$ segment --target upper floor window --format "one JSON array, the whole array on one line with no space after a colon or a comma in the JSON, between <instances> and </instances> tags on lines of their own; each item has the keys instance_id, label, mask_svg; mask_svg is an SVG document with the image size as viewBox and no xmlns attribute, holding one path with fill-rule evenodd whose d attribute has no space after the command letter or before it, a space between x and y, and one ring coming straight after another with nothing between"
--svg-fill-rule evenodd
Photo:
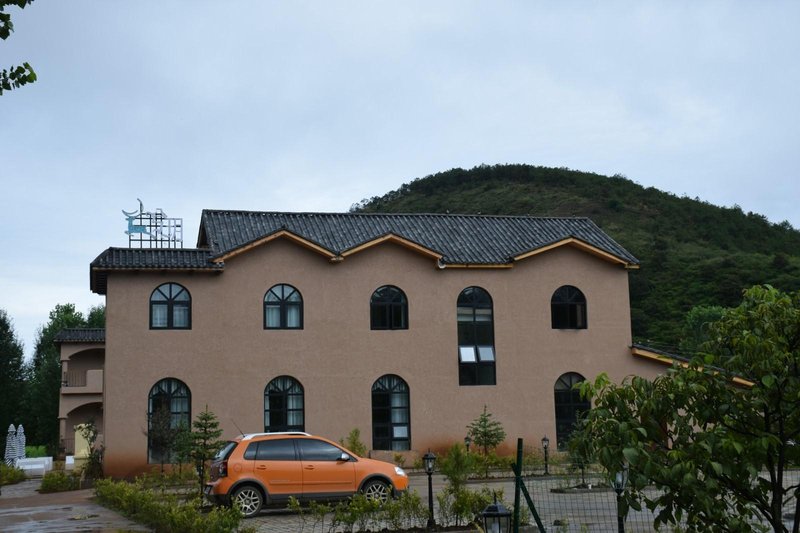
<instances>
[{"instance_id":1,"label":"upper floor window","mask_svg":"<svg viewBox=\"0 0 800 533\"><path fill-rule=\"evenodd\" d=\"M188 291L182 286L176 283L165 283L156 288L150 296L150 329L191 329L191 297Z\"/></svg>"},{"instance_id":2,"label":"upper floor window","mask_svg":"<svg viewBox=\"0 0 800 533\"><path fill-rule=\"evenodd\" d=\"M151 389L148 398L148 463L168 463L173 462L174 452L171 440L175 431L180 428L191 428L191 392L184 382L174 378L165 378L156 383Z\"/></svg>"},{"instance_id":3,"label":"upper floor window","mask_svg":"<svg viewBox=\"0 0 800 533\"><path fill-rule=\"evenodd\" d=\"M266 432L297 431L304 431L304 391L302 385L292 377L286 376L281 376L269 382L265 389L264 396L264 427Z\"/></svg>"},{"instance_id":4,"label":"upper floor window","mask_svg":"<svg viewBox=\"0 0 800 533\"><path fill-rule=\"evenodd\" d=\"M285 284L278 284L269 289L264 298L264 329L303 329L303 302L301 294L295 287Z\"/></svg>"},{"instance_id":5,"label":"upper floor window","mask_svg":"<svg viewBox=\"0 0 800 533\"><path fill-rule=\"evenodd\" d=\"M396 287L387 285L379 288L373 293L370 302L371 329L408 329L408 305L406 296L402 290Z\"/></svg>"},{"instance_id":6,"label":"upper floor window","mask_svg":"<svg viewBox=\"0 0 800 533\"><path fill-rule=\"evenodd\" d=\"M557 289L554 293L551 300L552 329L587 329L586 299L582 292L574 286L566 285Z\"/></svg>"},{"instance_id":7,"label":"upper floor window","mask_svg":"<svg viewBox=\"0 0 800 533\"><path fill-rule=\"evenodd\" d=\"M494 336L493 323L493 306L491 297L487 291L478 287L468 287L462 291L458 298L457 305L459 364L459 385L496 385Z\"/></svg>"}]
</instances>

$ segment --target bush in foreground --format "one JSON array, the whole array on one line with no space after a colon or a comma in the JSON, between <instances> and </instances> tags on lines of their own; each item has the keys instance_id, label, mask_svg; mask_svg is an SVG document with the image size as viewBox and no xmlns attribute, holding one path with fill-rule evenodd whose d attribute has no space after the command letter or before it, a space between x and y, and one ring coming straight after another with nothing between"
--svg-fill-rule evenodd
<instances>
[{"instance_id":1,"label":"bush in foreground","mask_svg":"<svg viewBox=\"0 0 800 533\"><path fill-rule=\"evenodd\" d=\"M80 475L76 473L67 473L63 471L52 471L45 473L39 491L41 493L49 493L76 490L80 488Z\"/></svg>"},{"instance_id":2,"label":"bush in foreground","mask_svg":"<svg viewBox=\"0 0 800 533\"><path fill-rule=\"evenodd\" d=\"M18 483L25 480L25 475L22 469L7 466L5 463L0 463L0 485L6 485Z\"/></svg>"},{"instance_id":3,"label":"bush in foreground","mask_svg":"<svg viewBox=\"0 0 800 533\"><path fill-rule=\"evenodd\" d=\"M232 531L255 531L251 528L239 529L242 518L237 510L226 507L214 507L207 513L201 509L202 501L198 498L180 502L176 495L148 489L140 479L133 483L103 479L95 482L95 493L101 504L115 510L132 519L153 528L158 532L169 533L226 533Z\"/></svg>"}]
</instances>

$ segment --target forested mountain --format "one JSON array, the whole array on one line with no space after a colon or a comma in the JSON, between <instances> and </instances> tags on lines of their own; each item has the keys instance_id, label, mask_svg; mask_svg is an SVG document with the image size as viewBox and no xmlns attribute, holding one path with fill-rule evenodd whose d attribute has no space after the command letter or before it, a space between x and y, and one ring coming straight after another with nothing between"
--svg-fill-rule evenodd
<instances>
[{"instance_id":1,"label":"forested mountain","mask_svg":"<svg viewBox=\"0 0 800 533\"><path fill-rule=\"evenodd\" d=\"M744 212L737 206L726 208L642 186L622 176L611 177L561 168L550 168L525 165L481 166L469 170L455 169L414 180L383 196L363 200L350 209L363 212L493 214L545 216L584 216L590 218L641 261L641 268L630 275L633 335L635 340L666 349L676 349L681 338L684 316L693 307L699 305L735 306L740 302L742 290L753 285L767 283L786 291L800 289L800 233L787 222L772 224L762 215Z\"/></svg>"}]
</instances>

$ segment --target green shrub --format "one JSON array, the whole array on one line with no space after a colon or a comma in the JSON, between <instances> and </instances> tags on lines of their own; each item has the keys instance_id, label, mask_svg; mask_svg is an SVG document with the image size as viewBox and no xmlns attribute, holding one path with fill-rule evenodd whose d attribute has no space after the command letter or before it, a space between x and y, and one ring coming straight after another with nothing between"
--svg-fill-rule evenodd
<instances>
[{"instance_id":1,"label":"green shrub","mask_svg":"<svg viewBox=\"0 0 800 533\"><path fill-rule=\"evenodd\" d=\"M474 471L475 467L475 455L467 452L464 446L460 443L455 443L448 451L446 455L440 462L440 470L446 477L450 486L457 492L463 488L467 480Z\"/></svg>"},{"instance_id":2,"label":"green shrub","mask_svg":"<svg viewBox=\"0 0 800 533\"><path fill-rule=\"evenodd\" d=\"M18 483L26 479L24 471L18 468L8 466L4 463L0 463L0 486Z\"/></svg>"},{"instance_id":3,"label":"green shrub","mask_svg":"<svg viewBox=\"0 0 800 533\"><path fill-rule=\"evenodd\" d=\"M40 487L39 492L44 493L62 492L67 491L76 490L80 488L80 475L76 473L67 473L63 471L52 471L45 473Z\"/></svg>"},{"instance_id":4,"label":"green shrub","mask_svg":"<svg viewBox=\"0 0 800 533\"><path fill-rule=\"evenodd\" d=\"M361 440L360 429L354 427L345 439L340 439L340 444L360 457L366 457L367 453L367 447Z\"/></svg>"},{"instance_id":5,"label":"green shrub","mask_svg":"<svg viewBox=\"0 0 800 533\"><path fill-rule=\"evenodd\" d=\"M38 446L34 445L26 445L25 448L26 458L33 458L46 457L47 453L46 446L42 445Z\"/></svg>"},{"instance_id":6,"label":"green shrub","mask_svg":"<svg viewBox=\"0 0 800 533\"><path fill-rule=\"evenodd\" d=\"M478 491L472 491L463 488L455 490L452 486L447 485L436 497L439 505L438 520L440 525L464 526L479 520L480 514L488 505L494 501L494 497L497 496L498 501L502 501L503 491L491 491L487 486Z\"/></svg>"},{"instance_id":7,"label":"green shrub","mask_svg":"<svg viewBox=\"0 0 800 533\"><path fill-rule=\"evenodd\" d=\"M144 524L159 532L170 533L225 533L236 530L241 531L255 531L251 528L238 529L242 519L241 515L237 510L227 507L216 507L206 513L201 511L202 501L198 498L183 503L179 502L175 494L158 492L146 487L143 480L139 479L134 483L118 482L102 478L95 483L95 494L102 505L113 509L136 521Z\"/></svg>"}]
</instances>

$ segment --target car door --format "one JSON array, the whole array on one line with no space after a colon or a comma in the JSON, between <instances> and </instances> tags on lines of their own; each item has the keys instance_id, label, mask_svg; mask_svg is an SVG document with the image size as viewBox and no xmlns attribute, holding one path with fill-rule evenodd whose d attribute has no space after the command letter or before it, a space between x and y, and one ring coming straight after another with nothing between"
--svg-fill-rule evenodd
<instances>
[{"instance_id":1,"label":"car door","mask_svg":"<svg viewBox=\"0 0 800 533\"><path fill-rule=\"evenodd\" d=\"M271 501L281 501L286 500L293 495L297 497L301 497L303 479L300 460L299 462L293 439L271 439L251 443L245 453L245 459L253 458L253 473L266 487Z\"/></svg>"},{"instance_id":2,"label":"car door","mask_svg":"<svg viewBox=\"0 0 800 533\"><path fill-rule=\"evenodd\" d=\"M302 465L303 487L303 494L305 499L325 499L349 496L356 491L354 460L341 449L332 444L322 440L311 438L297 440Z\"/></svg>"}]
</instances>

